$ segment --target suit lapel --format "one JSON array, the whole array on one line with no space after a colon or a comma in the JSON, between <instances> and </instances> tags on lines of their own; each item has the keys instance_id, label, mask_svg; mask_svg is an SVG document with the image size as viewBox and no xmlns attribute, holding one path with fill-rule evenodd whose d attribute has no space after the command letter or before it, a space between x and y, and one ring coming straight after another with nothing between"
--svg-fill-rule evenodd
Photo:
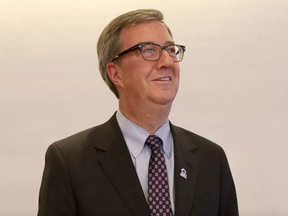
<instances>
[{"instance_id":1,"label":"suit lapel","mask_svg":"<svg viewBox=\"0 0 288 216\"><path fill-rule=\"evenodd\" d=\"M98 134L95 146L97 155L100 164L103 170L108 177L111 181L114 187L117 191L134 216L148 216L150 215L148 206L140 183L128 149L121 131L118 125L115 114L106 124L102 125L103 130Z\"/></svg>"},{"instance_id":2,"label":"suit lapel","mask_svg":"<svg viewBox=\"0 0 288 216\"><path fill-rule=\"evenodd\" d=\"M193 202L196 185L198 170L198 161L196 157L191 152L197 148L195 144L189 138L183 129L177 127L171 124L171 128L173 135L174 142L175 162L174 174L175 188L175 216L189 215ZM186 179L180 175L182 167L184 168L187 174L187 179Z\"/></svg>"}]
</instances>

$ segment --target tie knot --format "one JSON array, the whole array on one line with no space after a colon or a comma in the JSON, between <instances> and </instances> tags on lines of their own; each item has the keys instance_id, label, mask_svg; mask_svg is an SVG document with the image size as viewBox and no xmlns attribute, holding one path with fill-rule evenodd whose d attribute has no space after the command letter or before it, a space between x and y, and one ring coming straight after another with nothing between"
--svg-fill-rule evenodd
<instances>
[{"instance_id":1,"label":"tie knot","mask_svg":"<svg viewBox=\"0 0 288 216\"><path fill-rule=\"evenodd\" d=\"M159 136L153 135L149 135L148 138L147 138L145 143L154 151L160 149L162 145L162 141L161 138L157 137Z\"/></svg>"}]
</instances>

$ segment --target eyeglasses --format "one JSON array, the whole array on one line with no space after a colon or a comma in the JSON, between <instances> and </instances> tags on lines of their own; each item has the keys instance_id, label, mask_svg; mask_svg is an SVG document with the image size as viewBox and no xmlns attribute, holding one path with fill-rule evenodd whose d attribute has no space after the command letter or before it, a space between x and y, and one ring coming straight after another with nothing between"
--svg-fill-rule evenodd
<instances>
[{"instance_id":1,"label":"eyeglasses","mask_svg":"<svg viewBox=\"0 0 288 216\"><path fill-rule=\"evenodd\" d=\"M115 56L112 60L112 62L124 55L139 49L144 60L151 61L156 61L160 59L163 51L165 49L173 60L173 62L179 62L183 59L185 50L186 50L186 47L182 45L173 44L165 46L161 46L157 44L151 43L142 43L131 47Z\"/></svg>"}]
</instances>

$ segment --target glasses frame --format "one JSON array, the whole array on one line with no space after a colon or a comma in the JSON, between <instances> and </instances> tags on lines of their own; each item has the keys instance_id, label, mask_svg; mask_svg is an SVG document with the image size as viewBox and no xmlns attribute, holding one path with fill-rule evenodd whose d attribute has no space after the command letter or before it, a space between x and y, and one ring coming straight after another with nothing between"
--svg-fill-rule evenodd
<instances>
[{"instance_id":1,"label":"glasses frame","mask_svg":"<svg viewBox=\"0 0 288 216\"><path fill-rule=\"evenodd\" d=\"M179 62L183 60L185 51L186 51L186 47L183 45L175 44L171 44L164 46L158 45L160 44L150 43L142 43L135 45L123 51L115 56L111 61L112 62L116 60L122 56L127 54L136 50L140 50L141 54L143 59L147 61L158 61L161 57L164 49L168 52L169 52L168 49L169 46L179 46L183 51L183 55L181 60L177 61L173 60L173 62ZM158 59L153 60L149 60L145 59L142 53L142 47L146 45L155 45L161 48L161 53Z\"/></svg>"}]
</instances>

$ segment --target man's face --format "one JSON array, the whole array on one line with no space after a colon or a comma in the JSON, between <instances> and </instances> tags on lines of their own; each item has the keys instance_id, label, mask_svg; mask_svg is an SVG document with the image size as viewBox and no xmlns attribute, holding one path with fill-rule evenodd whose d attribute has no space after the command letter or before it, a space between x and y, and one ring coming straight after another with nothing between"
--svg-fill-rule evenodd
<instances>
[{"instance_id":1,"label":"man's face","mask_svg":"<svg viewBox=\"0 0 288 216\"><path fill-rule=\"evenodd\" d=\"M155 103L159 105L171 105L177 93L179 84L179 63L173 61L166 50L163 51L161 58L157 61L147 61L143 59L139 49L121 57L121 62L117 65L119 76L121 79L122 85L121 89L118 90L120 95L120 100L123 99L129 103L144 104ZM125 50L139 43L151 42L162 46L172 44L172 39L164 24L158 21L149 21L128 27L122 30L121 34L122 46L123 44L122 50ZM162 78L169 78L165 79Z\"/></svg>"}]
</instances>

